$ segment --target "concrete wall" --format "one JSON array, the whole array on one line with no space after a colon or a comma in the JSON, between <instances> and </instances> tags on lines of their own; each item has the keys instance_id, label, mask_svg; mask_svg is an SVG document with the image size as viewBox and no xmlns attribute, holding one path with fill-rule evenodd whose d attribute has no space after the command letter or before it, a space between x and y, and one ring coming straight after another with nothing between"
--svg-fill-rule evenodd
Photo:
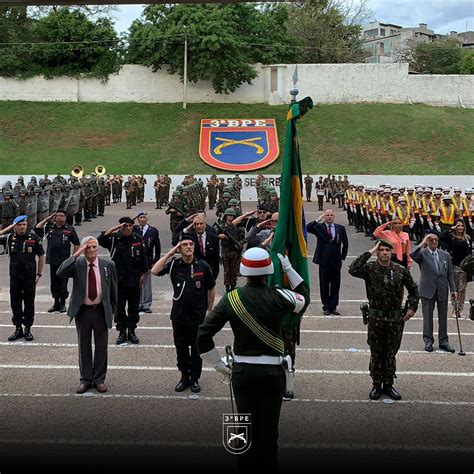
<instances>
[{"instance_id":1,"label":"concrete wall","mask_svg":"<svg viewBox=\"0 0 474 474\"><path fill-rule=\"evenodd\" d=\"M408 75L408 64L313 64L299 66L299 98L310 94L317 103L356 103L360 102L413 103L417 102L438 106L461 106L474 108L474 75ZM181 102L183 98L183 87L177 75L169 75L164 69L153 73L149 68L133 65L125 65L119 73L110 77L107 83L89 79L61 79L48 80L38 77L26 80L0 78L0 100L58 101L73 102L123 102L172 103ZM291 98L288 92L292 85L293 65L274 65L268 66L256 65L259 75L251 85L245 84L232 94L215 94L210 83L205 81L188 85L187 102L194 103L268 103L272 105L288 103ZM271 67L278 70L277 90L272 92L270 87Z\"/></svg>"},{"instance_id":2,"label":"concrete wall","mask_svg":"<svg viewBox=\"0 0 474 474\"><path fill-rule=\"evenodd\" d=\"M474 176L432 176L376 175L349 175L348 178L351 183L360 183L366 186L378 186L383 183L393 186L428 185L436 187L443 187L448 186L452 188L459 186L463 189L474 187ZM240 174L243 186L241 193L241 197L242 201L256 201L256 191L255 186L256 174ZM156 175L145 175L147 182L145 190L145 201L151 202L155 200L153 185ZM280 182L279 175L265 175L269 180L271 186L274 186L279 194L280 190L279 186ZM182 183L185 175L170 175L172 180L171 191L175 190L176 186ZM0 175L0 186L9 180L14 184L17 180L17 175ZM226 182L231 182L234 174L216 173L219 178L224 178ZM195 175L196 179L201 178L205 184L211 173L207 175ZM30 179L30 175L23 175L27 183ZM312 175L315 182L318 180L319 175ZM49 175L50 180L56 175ZM43 176L35 175L38 179Z\"/></svg>"}]
</instances>

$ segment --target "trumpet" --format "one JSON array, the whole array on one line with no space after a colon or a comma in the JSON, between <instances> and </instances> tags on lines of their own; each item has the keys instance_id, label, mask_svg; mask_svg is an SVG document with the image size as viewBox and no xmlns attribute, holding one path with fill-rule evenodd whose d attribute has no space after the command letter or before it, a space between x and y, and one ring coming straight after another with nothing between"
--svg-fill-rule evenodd
<instances>
[{"instance_id":1,"label":"trumpet","mask_svg":"<svg viewBox=\"0 0 474 474\"><path fill-rule=\"evenodd\" d=\"M81 165L77 164L76 166L75 164L71 170L70 175L74 177L79 179L82 178L82 177L84 173L84 169Z\"/></svg>"}]
</instances>

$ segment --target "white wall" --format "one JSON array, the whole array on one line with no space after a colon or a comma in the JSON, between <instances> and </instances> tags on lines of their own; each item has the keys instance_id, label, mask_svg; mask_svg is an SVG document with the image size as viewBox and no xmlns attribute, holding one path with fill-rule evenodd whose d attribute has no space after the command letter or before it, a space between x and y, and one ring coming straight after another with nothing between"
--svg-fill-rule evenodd
<instances>
[{"instance_id":1,"label":"white wall","mask_svg":"<svg viewBox=\"0 0 474 474\"><path fill-rule=\"evenodd\" d=\"M362 64L321 64L299 65L299 99L309 94L316 103L347 103L370 102L403 103L423 103L436 106L461 106L474 108L474 75L408 75L408 64ZM87 102L125 102L170 103L182 102L183 96L183 87L177 75L170 75L163 69L153 73L151 69L135 65L125 65L118 74L112 75L106 83L90 79L68 79L64 78L49 80L39 77L21 80L0 77L0 100ZM215 94L209 81L188 84L187 100L191 103L268 103L272 105L288 103L291 98L288 92L292 85L293 65L282 65L264 66L257 64L258 76L251 85L245 84L232 94ZM270 67L278 68L278 90L272 93L270 86Z\"/></svg>"},{"instance_id":2,"label":"white wall","mask_svg":"<svg viewBox=\"0 0 474 474\"><path fill-rule=\"evenodd\" d=\"M467 188L474 188L474 176L427 176L381 175L349 175L348 178L351 183L361 184L371 186L378 186L383 183L395 186L413 186L418 184L423 185L450 187L460 186L463 190ZM242 201L256 201L255 181L257 174L240 174L243 185L241 196ZM147 201L154 201L155 197L154 192L153 185L156 175L145 175L147 180L145 199ZM184 175L170 175L172 181L171 192L184 180ZM279 194L279 175L265 175L270 181L270 185L274 186ZM8 180L15 184L18 176L8 175L0 175L0 185L2 185ZM222 174L216 173L219 178L224 177L226 182L230 182L235 175L233 174ZM201 178L203 183L207 183L207 178L209 178L211 173L207 175L195 175L196 179ZM29 181L30 175L23 175L25 182ZM312 175L315 182L318 180L319 175ZM43 175L36 175L38 180ZM50 175L50 180L55 176Z\"/></svg>"}]
</instances>

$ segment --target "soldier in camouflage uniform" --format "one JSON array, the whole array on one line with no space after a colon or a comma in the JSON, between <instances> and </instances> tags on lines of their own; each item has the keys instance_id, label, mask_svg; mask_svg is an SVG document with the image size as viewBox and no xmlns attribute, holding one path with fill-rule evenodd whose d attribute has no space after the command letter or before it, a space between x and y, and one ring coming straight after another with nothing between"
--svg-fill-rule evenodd
<instances>
[{"instance_id":1,"label":"soldier in camouflage uniform","mask_svg":"<svg viewBox=\"0 0 474 474\"><path fill-rule=\"evenodd\" d=\"M218 200L221 200L224 191L225 183L224 178L219 178L219 181L217 185L216 186L218 193Z\"/></svg>"},{"instance_id":2,"label":"soldier in camouflage uniform","mask_svg":"<svg viewBox=\"0 0 474 474\"><path fill-rule=\"evenodd\" d=\"M306 198L307 202L311 202L311 199L312 185L314 181L310 174L306 174L308 175L304 178L305 189L306 193Z\"/></svg>"},{"instance_id":3,"label":"soldier in camouflage uniform","mask_svg":"<svg viewBox=\"0 0 474 474\"><path fill-rule=\"evenodd\" d=\"M106 191L105 182L104 178L100 177L97 184L98 185L97 204L98 216L104 216L105 207L106 199Z\"/></svg>"},{"instance_id":4,"label":"soldier in camouflage uniform","mask_svg":"<svg viewBox=\"0 0 474 474\"><path fill-rule=\"evenodd\" d=\"M208 181L207 185L208 191L209 205L209 209L212 210L216 204L217 198L217 188L218 182L217 178L215 174L213 174Z\"/></svg>"},{"instance_id":5,"label":"soldier in camouflage uniform","mask_svg":"<svg viewBox=\"0 0 474 474\"><path fill-rule=\"evenodd\" d=\"M225 192L222 195L222 199L219 200L216 207L216 217L221 218L225 210L229 207L229 203L231 196L229 193Z\"/></svg>"},{"instance_id":6,"label":"soldier in camouflage uniform","mask_svg":"<svg viewBox=\"0 0 474 474\"><path fill-rule=\"evenodd\" d=\"M395 400L401 400L401 395L393 386L393 381L396 376L396 355L399 349L403 333L404 323L414 315L418 307L419 297L417 284L413 279L409 271L404 267L391 261L392 245L384 240L378 240L375 246L369 251L356 258L349 268L349 272L352 276L364 279L369 303L366 313L368 322L368 342L371 354L369 369L374 384L369 396L373 400L377 400L383 392ZM409 291L405 311L402 306L404 287ZM376 252L377 256L377 261L367 262Z\"/></svg>"},{"instance_id":7,"label":"soldier in camouflage uniform","mask_svg":"<svg viewBox=\"0 0 474 474\"><path fill-rule=\"evenodd\" d=\"M224 284L226 288L226 291L232 291L237 285L237 281L239 270L240 259L243 247L240 243L243 239L244 229L240 227L236 227L232 223L236 216L235 210L231 208L227 208L223 214L225 221L221 224L217 230L218 236L221 241L221 252L224 271Z\"/></svg>"},{"instance_id":8,"label":"soldier in camouflage uniform","mask_svg":"<svg viewBox=\"0 0 474 474\"><path fill-rule=\"evenodd\" d=\"M2 229L4 229L13 223L13 221L18 215L18 204L14 201L13 196L13 192L9 189L4 189L2 193L4 198L0 211L2 219Z\"/></svg>"},{"instance_id":9,"label":"soldier in camouflage uniform","mask_svg":"<svg viewBox=\"0 0 474 474\"><path fill-rule=\"evenodd\" d=\"M269 192L270 201L266 204L266 206L269 212L273 214L273 213L278 212L279 208L279 199L277 193L275 189L271 189Z\"/></svg>"},{"instance_id":10,"label":"soldier in camouflage uniform","mask_svg":"<svg viewBox=\"0 0 474 474\"><path fill-rule=\"evenodd\" d=\"M172 198L165 213L170 216L170 228L172 236L172 239L174 239L176 233L176 229L178 225L188 214L188 209L182 198L180 191L173 191Z\"/></svg>"}]
</instances>

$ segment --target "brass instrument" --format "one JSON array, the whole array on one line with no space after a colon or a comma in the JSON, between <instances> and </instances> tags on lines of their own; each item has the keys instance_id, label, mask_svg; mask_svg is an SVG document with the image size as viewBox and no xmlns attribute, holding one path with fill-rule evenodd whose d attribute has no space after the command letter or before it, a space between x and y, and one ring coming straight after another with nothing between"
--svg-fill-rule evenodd
<instances>
[{"instance_id":1,"label":"brass instrument","mask_svg":"<svg viewBox=\"0 0 474 474\"><path fill-rule=\"evenodd\" d=\"M95 173L98 177L99 176L105 175L106 171L105 167L102 165L97 165L95 169Z\"/></svg>"},{"instance_id":2,"label":"brass instrument","mask_svg":"<svg viewBox=\"0 0 474 474\"><path fill-rule=\"evenodd\" d=\"M73 167L71 170L70 175L78 179L82 178L84 173L84 168L80 165L79 164L74 166Z\"/></svg>"}]
</instances>

